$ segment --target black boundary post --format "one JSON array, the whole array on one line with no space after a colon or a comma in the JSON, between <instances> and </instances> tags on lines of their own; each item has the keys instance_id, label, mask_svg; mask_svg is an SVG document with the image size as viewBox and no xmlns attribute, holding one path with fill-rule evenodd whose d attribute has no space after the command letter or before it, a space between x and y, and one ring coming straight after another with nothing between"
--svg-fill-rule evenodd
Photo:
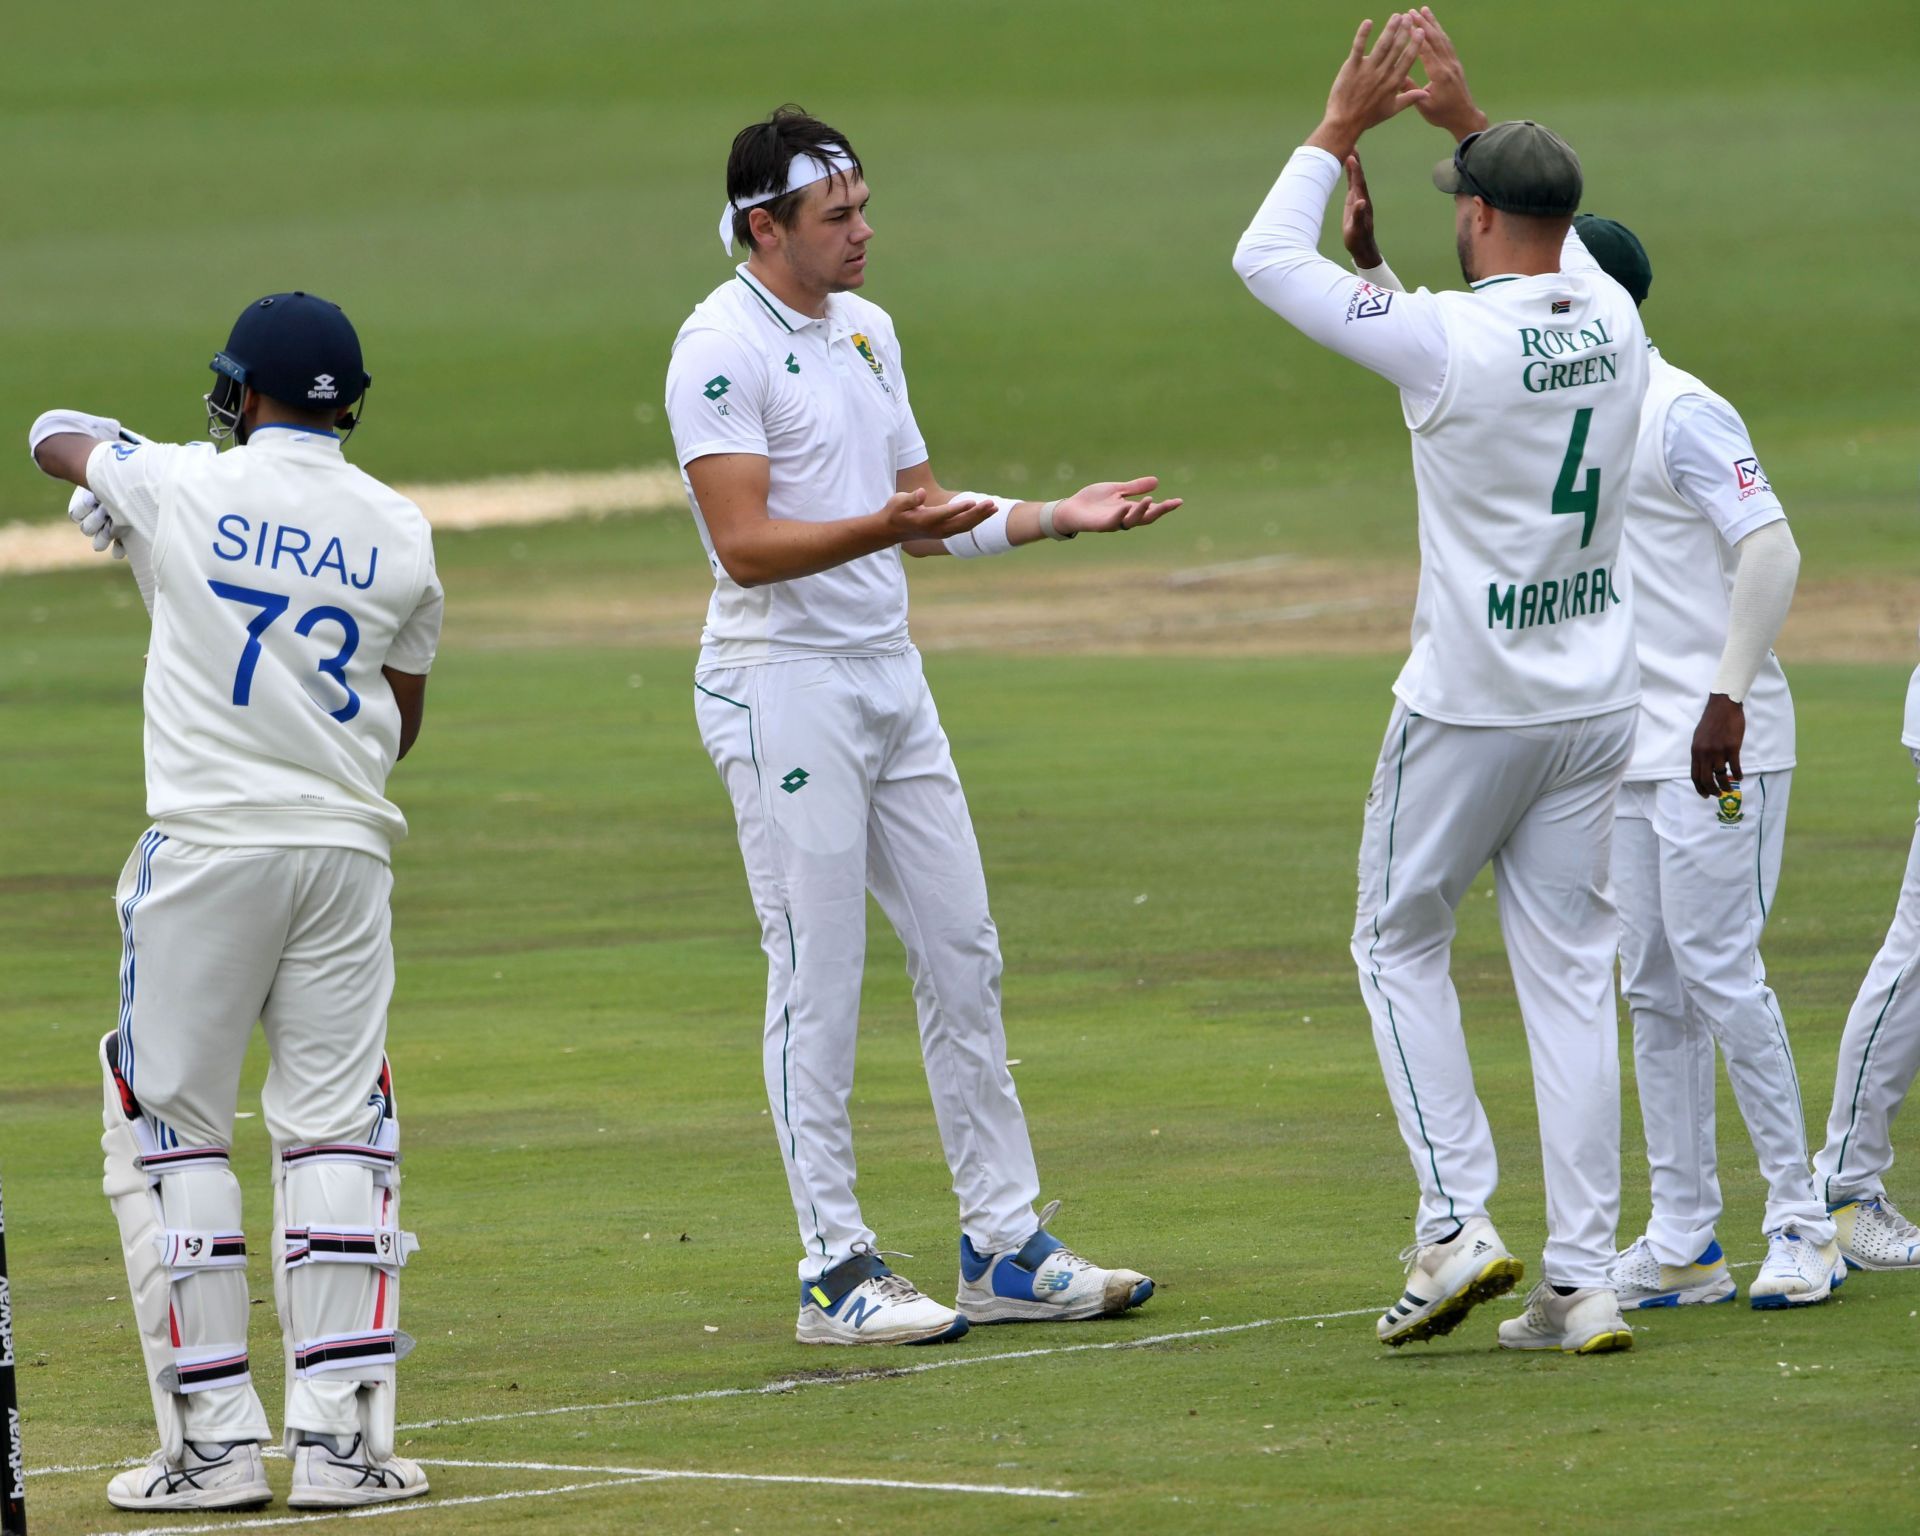
<instances>
[{"instance_id":1,"label":"black boundary post","mask_svg":"<svg viewBox=\"0 0 1920 1536\"><path fill-rule=\"evenodd\" d=\"M9 1536L25 1536L27 1529L25 1498L25 1465L17 1397L15 1348L13 1344L11 1302L5 1247L4 1194L0 1189L0 1409L6 1417L6 1462L0 1488L4 1495L0 1508L0 1531Z\"/></svg>"}]
</instances>

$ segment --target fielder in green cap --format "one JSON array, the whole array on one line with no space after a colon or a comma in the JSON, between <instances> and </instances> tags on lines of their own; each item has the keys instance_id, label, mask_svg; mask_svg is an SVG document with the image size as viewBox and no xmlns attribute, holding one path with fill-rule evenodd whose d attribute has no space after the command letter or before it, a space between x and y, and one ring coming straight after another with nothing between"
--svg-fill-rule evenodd
<instances>
[{"instance_id":1,"label":"fielder in green cap","mask_svg":"<svg viewBox=\"0 0 1920 1536\"><path fill-rule=\"evenodd\" d=\"M1757 948L1777 892L1794 761L1794 713L1786 678L1771 648L1792 602L1800 555L1739 413L1704 383L1669 363L1648 343L1648 383L1626 495L1624 558L1633 575L1633 628L1642 689L1635 744L1614 815L1610 872L1620 922L1620 985L1632 1015L1636 1075L1652 1180L1652 1215L1644 1233L1613 1258L1608 1275L1623 1310L1732 1301L1738 1293L1715 1229L1723 1206L1713 1158L1716 1040L1770 1192L1762 1222L1769 1253L1748 1291L1753 1308L1799 1307L1824 1301L1846 1275L1835 1226L1809 1172L1803 1113L1780 1006ZM1498 199L1516 201L1514 146L1525 144L1536 167L1554 153L1537 134L1523 137L1506 124L1467 138L1435 172L1435 184L1464 198L1470 176ZM1652 288L1651 262L1640 239L1619 221L1583 214L1573 220L1573 238L1639 306ZM1364 277L1397 288L1379 252L1363 178L1350 190L1343 235ZM1855 1202L1844 1219L1863 1253L1892 1247L1886 1233L1904 1220L1882 1200Z\"/></svg>"},{"instance_id":2,"label":"fielder in green cap","mask_svg":"<svg viewBox=\"0 0 1920 1536\"><path fill-rule=\"evenodd\" d=\"M1363 819L1359 897L1351 946L1388 1091L1421 1193L1406 1278L1376 1324L1380 1341L1394 1347L1452 1332L1476 1305L1511 1290L1524 1273L1489 1217L1499 1176L1492 1135L1476 1091L1449 960L1455 910L1483 867L1494 866L1505 940L1534 1066L1547 1200L1543 1282L1497 1333L1503 1348L1597 1354L1633 1345L1609 1276L1619 1212L1619 1067L1613 984L1615 917L1604 890L1618 788L1630 758L1640 693L1628 580L1621 563L1625 491L1647 379L1647 347L1634 302L1568 234L1583 191L1579 159L1565 142L1533 121L1488 125L1431 10L1391 16L1370 52L1364 24L1334 82L1321 123L1291 159L1235 251L1234 267L1255 295L1310 338L1394 382L1411 436L1422 564L1410 647ZM1458 143L1434 181L1453 196L1458 252L1471 292L1403 292L1384 270L1353 274L1317 252L1324 210L1344 165L1359 190L1361 134L1411 105Z\"/></svg>"}]
</instances>

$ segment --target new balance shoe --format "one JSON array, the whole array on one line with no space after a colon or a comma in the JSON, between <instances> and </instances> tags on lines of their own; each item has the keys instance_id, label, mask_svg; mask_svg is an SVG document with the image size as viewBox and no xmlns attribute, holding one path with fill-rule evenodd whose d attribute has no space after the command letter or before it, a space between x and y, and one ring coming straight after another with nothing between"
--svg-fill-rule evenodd
<instances>
[{"instance_id":1,"label":"new balance shoe","mask_svg":"<svg viewBox=\"0 0 1920 1536\"><path fill-rule=\"evenodd\" d=\"M1489 1220L1479 1216L1464 1223L1459 1232L1445 1242L1412 1246L1401 1253L1407 1276L1403 1295L1376 1321L1377 1336L1390 1348L1449 1334L1476 1305L1511 1291L1524 1274L1524 1265L1509 1254Z\"/></svg>"},{"instance_id":2,"label":"new balance shoe","mask_svg":"<svg viewBox=\"0 0 1920 1536\"><path fill-rule=\"evenodd\" d=\"M156 1451L145 1465L117 1474L107 1484L106 1497L113 1506L128 1510L228 1509L263 1505L272 1499L259 1445L249 1440L226 1444L186 1442L179 1464L168 1463L163 1452Z\"/></svg>"},{"instance_id":3,"label":"new balance shoe","mask_svg":"<svg viewBox=\"0 0 1920 1536\"><path fill-rule=\"evenodd\" d=\"M1555 1351L1581 1356L1632 1349L1633 1332L1624 1320L1615 1292L1603 1287L1580 1288L1563 1297L1544 1281L1533 1288L1522 1315L1500 1322L1497 1339L1501 1348L1528 1351Z\"/></svg>"},{"instance_id":4,"label":"new balance shoe","mask_svg":"<svg viewBox=\"0 0 1920 1536\"><path fill-rule=\"evenodd\" d=\"M1055 1199L1041 1211L1039 1228L1021 1246L982 1256L963 1233L960 1243L960 1271L957 1306L970 1322L985 1324L1025 1321L1069 1321L1118 1314L1144 1303L1154 1292L1154 1281L1130 1269L1104 1269L1070 1250L1046 1229L1062 1204Z\"/></svg>"},{"instance_id":5,"label":"new balance shoe","mask_svg":"<svg viewBox=\"0 0 1920 1536\"><path fill-rule=\"evenodd\" d=\"M1774 1309L1815 1304L1826 1300L1845 1280L1847 1270L1837 1240L1818 1246L1793 1231L1769 1234L1769 1251L1748 1291L1751 1305L1754 1309Z\"/></svg>"},{"instance_id":6,"label":"new balance shoe","mask_svg":"<svg viewBox=\"0 0 1920 1536\"><path fill-rule=\"evenodd\" d=\"M1920 1268L1920 1230L1883 1195L1861 1197L1835 1206L1829 1211L1836 1226L1836 1239L1845 1260L1853 1268L1875 1271Z\"/></svg>"},{"instance_id":7,"label":"new balance shoe","mask_svg":"<svg viewBox=\"0 0 1920 1536\"><path fill-rule=\"evenodd\" d=\"M1715 1240L1689 1265L1667 1265L1652 1250L1645 1236L1617 1255L1608 1267L1608 1279L1615 1290L1621 1310L1730 1302L1736 1299L1738 1289L1729 1271L1721 1245Z\"/></svg>"},{"instance_id":8,"label":"new balance shoe","mask_svg":"<svg viewBox=\"0 0 1920 1536\"><path fill-rule=\"evenodd\" d=\"M423 1495L429 1491L428 1479L416 1462L398 1456L375 1462L366 1450L362 1436L324 1436L303 1434L295 1446L292 1487L287 1504L295 1508L337 1508L382 1503Z\"/></svg>"},{"instance_id":9,"label":"new balance shoe","mask_svg":"<svg viewBox=\"0 0 1920 1536\"><path fill-rule=\"evenodd\" d=\"M801 1287L801 1302L795 1334L799 1343L838 1345L934 1344L956 1340L968 1331L969 1320L918 1291L908 1280L892 1272L875 1252L864 1246L847 1259Z\"/></svg>"}]
</instances>

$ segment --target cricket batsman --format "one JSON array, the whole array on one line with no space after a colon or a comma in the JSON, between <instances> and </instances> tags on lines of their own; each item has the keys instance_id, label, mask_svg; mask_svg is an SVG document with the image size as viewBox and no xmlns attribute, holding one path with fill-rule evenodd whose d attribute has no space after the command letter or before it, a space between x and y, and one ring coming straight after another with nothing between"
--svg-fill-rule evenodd
<instances>
[{"instance_id":1,"label":"cricket batsman","mask_svg":"<svg viewBox=\"0 0 1920 1536\"><path fill-rule=\"evenodd\" d=\"M1632 299L1569 238L1584 186L1579 160L1567 143L1532 121L1488 125L1431 10L1392 15L1369 53L1372 22L1362 24L1317 128L1292 157L1237 247L1233 265L1255 296L1314 340L1394 382L1411 436L1422 561L1411 648L1365 808L1353 952L1388 1088L1422 1193L1403 1291L1376 1323L1390 1347L1451 1332L1475 1305L1511 1290L1523 1272L1489 1220L1498 1167L1488 1120L1477 1098L1449 964L1455 911L1481 869L1493 863L1502 929L1531 1053L1548 1200L1544 1276L1521 1315L1499 1324L1502 1348L1593 1354L1632 1346L1608 1273L1619 1206L1619 1081L1612 976L1615 924L1605 889L1616 794L1631 753L1640 689L1621 546L1623 515L1647 378L1646 343ZM1452 198L1458 254L1470 291L1397 293L1349 272L1317 253L1326 202L1364 132L1411 105L1459 141L1433 179ZM1423 88L1408 73L1418 59L1429 79Z\"/></svg>"},{"instance_id":2,"label":"cricket batsman","mask_svg":"<svg viewBox=\"0 0 1920 1536\"><path fill-rule=\"evenodd\" d=\"M700 733L730 798L768 967L763 1056L766 1092L800 1232L798 1341L832 1345L944 1343L976 1323L1081 1319L1121 1312L1145 1302L1154 1284L1139 1272L1095 1266L1047 1230L1058 1201L1036 1215L1038 1177L1021 1104L1008 1069L1000 999L1001 958L976 839L950 749L908 631L904 553L917 557L999 558L1023 546L1144 527L1180 504L1153 498L1154 477L1095 484L1048 503L946 489L936 478L912 410L893 319L863 296L871 240L864 166L845 135L792 106L740 131L729 154L719 241L749 256L695 309L673 342L665 404L693 516L715 580L693 691ZM949 1308L889 1269L857 1199L850 1115L869 891L906 946L929 1085L961 1219L958 1295Z\"/></svg>"},{"instance_id":3,"label":"cricket batsman","mask_svg":"<svg viewBox=\"0 0 1920 1536\"><path fill-rule=\"evenodd\" d=\"M126 862L116 900L122 943L118 1028L101 1041L106 1192L117 1220L161 1445L148 1462L109 1481L108 1501L128 1510L230 1509L270 1499L260 1448L270 1429L249 1375L247 1252L230 1152L242 1059L257 1020L272 1052L261 1104L273 1145L273 1281L286 1352L285 1436L295 1508L347 1508L426 1493L421 1468L394 1454L395 1365L413 1341L397 1329L400 1273L416 1240L399 1226L399 1125L384 1036L392 984L390 847L407 833L385 780L418 736L444 605L428 525L415 505L347 462L342 446L369 383L356 330L336 304L296 291L250 303L210 365L209 434L232 445L152 443L108 418L56 409L35 420L29 446L41 469L78 487L70 512L100 547L125 554L153 619L143 695L149 827Z\"/></svg>"}]
</instances>

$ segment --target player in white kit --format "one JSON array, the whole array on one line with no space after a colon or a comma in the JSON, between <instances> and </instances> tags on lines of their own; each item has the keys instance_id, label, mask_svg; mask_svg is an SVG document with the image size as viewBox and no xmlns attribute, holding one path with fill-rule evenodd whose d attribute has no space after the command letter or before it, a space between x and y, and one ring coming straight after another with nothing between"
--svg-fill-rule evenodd
<instances>
[{"instance_id":1,"label":"player in white kit","mask_svg":"<svg viewBox=\"0 0 1920 1536\"><path fill-rule=\"evenodd\" d=\"M1758 947L1778 884L1795 757L1793 705L1786 678L1770 647L1789 611L1799 564L1798 550L1742 420L1731 404L1653 350L1625 526L1643 691L1639 729L1615 824L1611 883L1621 919L1621 989L1632 1015L1637 1081L1652 1181L1652 1214L1646 1232L1618 1256L1611 1271L1624 1308L1732 1301L1737 1291L1715 1231L1723 1203L1716 1173L1714 1044L1718 1042L1769 1192L1763 1223L1769 1251L1748 1292L1752 1306L1763 1309L1819 1303L1845 1278L1832 1224L1812 1182L1799 1083L1785 1025ZM1643 305L1651 285L1651 266L1637 237L1614 221L1581 216L1574 229L1597 261Z\"/></svg>"},{"instance_id":2,"label":"player in white kit","mask_svg":"<svg viewBox=\"0 0 1920 1536\"><path fill-rule=\"evenodd\" d=\"M853 291L864 281L868 240L864 169L841 134L792 107L738 134L729 159L721 244L746 246L750 257L694 310L674 341L665 400L691 507L715 580L693 694L701 735L730 795L769 970L764 1032L764 1083L803 1243L797 1339L816 1344L936 1343L959 1337L972 1322L1082 1319L1142 1303L1154 1288L1143 1274L1091 1265L1046 1230L1057 1201L1036 1216L1037 1171L1007 1059L1000 1005L1001 954L965 798L909 633L902 554L983 557L1046 539L1139 527L1179 504L1150 499L1156 480L1097 484L1047 505L945 490L935 479L911 407L892 319ZM935 1302L885 1265L856 1198L850 1114L869 890L906 946L929 1084L960 1211L960 1274L956 1307Z\"/></svg>"},{"instance_id":3,"label":"player in white kit","mask_svg":"<svg viewBox=\"0 0 1920 1536\"><path fill-rule=\"evenodd\" d=\"M1850 1010L1842 1036L1825 1144L1815 1159L1816 1185L1835 1222L1840 1249L1850 1266L1872 1270L1920 1269L1920 1229L1899 1211L1887 1194L1884 1179L1894 1160L1890 1129L1920 1069L1920 824L1916 827L1893 921ZM1901 740L1920 769L1920 672L1909 681Z\"/></svg>"},{"instance_id":4,"label":"player in white kit","mask_svg":"<svg viewBox=\"0 0 1920 1536\"><path fill-rule=\"evenodd\" d=\"M1604 890L1615 797L1631 748L1639 687L1620 544L1624 494L1646 382L1646 344L1631 298L1568 237L1583 185L1577 156L1556 136L1528 121L1487 128L1431 11L1392 16L1370 54L1364 24L1332 88L1325 118L1283 171L1236 250L1234 267L1258 298L1308 335L1397 384L1412 439L1422 561L1411 646L1365 813L1353 949L1385 1077L1422 1192L1404 1292L1377 1323L1389 1346L1450 1332L1475 1304L1510 1290L1523 1273L1488 1219L1498 1170L1490 1127L1476 1095L1449 964L1455 910L1481 868L1493 864L1503 932L1532 1057L1547 1193L1545 1272L1522 1315L1499 1325L1503 1347L1595 1353L1632 1345L1607 1276L1619 1201L1617 1028L1612 995L1613 917ZM1412 103L1460 141L1433 178L1454 199L1458 250L1471 292L1393 293L1318 255L1325 202L1363 132ZM1429 77L1423 90L1407 75L1417 53Z\"/></svg>"},{"instance_id":5,"label":"player in white kit","mask_svg":"<svg viewBox=\"0 0 1920 1536\"><path fill-rule=\"evenodd\" d=\"M412 1343L397 1327L400 1273L415 1240L398 1226L398 1120L384 1037L392 979L389 852L407 825L384 791L390 769L418 735L443 607L428 525L414 505L345 461L340 437L368 383L357 334L339 307L305 293L279 293L247 307L213 364L209 430L235 447L149 443L110 419L58 410L36 420L29 442L40 468L77 486L72 513L97 540L124 550L153 618L143 697L149 828L126 863L117 898L122 947L118 1029L103 1038L105 1189L117 1219L161 1443L150 1462L109 1482L108 1500L126 1509L230 1508L270 1499L259 1448L270 1428L249 1376L247 1263L239 1185L228 1164L242 1061L255 1022L263 1024L272 1058L261 1104L273 1144L274 1286L286 1357L285 1437L295 1507L348 1507L425 1493L420 1467L394 1455L395 1363Z\"/></svg>"}]
</instances>

